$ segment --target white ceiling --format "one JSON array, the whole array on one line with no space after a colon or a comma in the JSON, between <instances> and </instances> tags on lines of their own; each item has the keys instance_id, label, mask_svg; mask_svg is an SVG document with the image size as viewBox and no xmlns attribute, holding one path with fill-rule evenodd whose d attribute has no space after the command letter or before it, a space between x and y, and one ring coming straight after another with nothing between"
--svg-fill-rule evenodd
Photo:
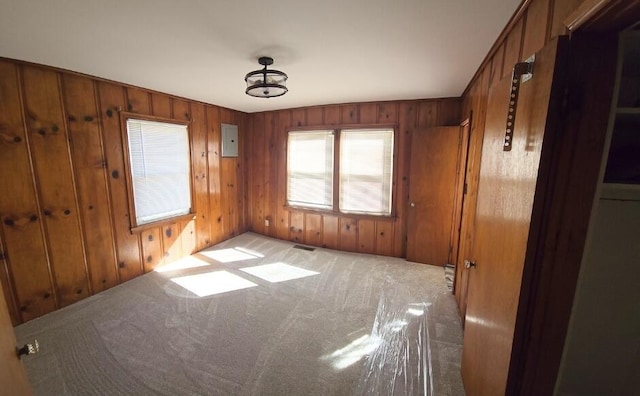
<instances>
[{"instance_id":1,"label":"white ceiling","mask_svg":"<svg viewBox=\"0 0 640 396\"><path fill-rule=\"evenodd\" d=\"M0 56L34 62L80 72L247 112L252 112L321 104L459 96L521 0L225 0L0 0ZM273 67L288 74L289 93L279 98L255 98L245 95L244 75L261 67L256 61L261 54L275 58Z\"/></svg>"}]
</instances>

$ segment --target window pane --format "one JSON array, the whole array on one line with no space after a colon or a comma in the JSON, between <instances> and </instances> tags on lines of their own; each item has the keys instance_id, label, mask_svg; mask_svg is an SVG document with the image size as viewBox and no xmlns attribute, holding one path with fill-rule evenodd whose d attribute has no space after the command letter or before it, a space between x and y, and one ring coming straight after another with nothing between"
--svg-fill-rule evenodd
<instances>
[{"instance_id":1,"label":"window pane","mask_svg":"<svg viewBox=\"0 0 640 396\"><path fill-rule=\"evenodd\" d=\"M289 205L316 208L331 209L333 205L333 157L334 145L333 131L328 130L320 131L289 132L287 150L287 201Z\"/></svg>"},{"instance_id":2,"label":"window pane","mask_svg":"<svg viewBox=\"0 0 640 396\"><path fill-rule=\"evenodd\" d=\"M141 120L128 119L127 126L132 182L137 225L143 224L184 214L189 214L191 207L190 182L189 147L187 126L178 124L165 123Z\"/></svg>"},{"instance_id":3,"label":"window pane","mask_svg":"<svg viewBox=\"0 0 640 396\"><path fill-rule=\"evenodd\" d=\"M393 162L393 141L394 133L392 129L380 130L376 129L368 130L345 130L341 131L340 150L340 212L359 213L382 215L391 215L391 206Z\"/></svg>"}]
</instances>

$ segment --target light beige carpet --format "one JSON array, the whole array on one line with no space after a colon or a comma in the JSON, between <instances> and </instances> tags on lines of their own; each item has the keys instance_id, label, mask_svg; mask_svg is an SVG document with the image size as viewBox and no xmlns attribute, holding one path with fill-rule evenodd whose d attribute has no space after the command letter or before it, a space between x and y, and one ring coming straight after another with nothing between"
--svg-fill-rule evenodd
<instances>
[{"instance_id":1,"label":"light beige carpet","mask_svg":"<svg viewBox=\"0 0 640 396\"><path fill-rule=\"evenodd\" d=\"M317 249L310 251L295 248L293 244L250 233L246 233L165 268L160 272L150 273L55 312L17 327L16 332L20 345L37 337L41 347L39 354L24 359L30 381L36 395L401 395L407 394L462 395L463 390L459 373L462 333L454 298L446 288L443 268L405 262L401 259Z\"/></svg>"}]
</instances>

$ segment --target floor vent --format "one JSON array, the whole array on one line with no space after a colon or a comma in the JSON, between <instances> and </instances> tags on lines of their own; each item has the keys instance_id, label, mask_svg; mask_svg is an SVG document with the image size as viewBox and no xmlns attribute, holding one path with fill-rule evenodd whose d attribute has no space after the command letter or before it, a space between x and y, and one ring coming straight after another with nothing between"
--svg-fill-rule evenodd
<instances>
[{"instance_id":1,"label":"floor vent","mask_svg":"<svg viewBox=\"0 0 640 396\"><path fill-rule=\"evenodd\" d=\"M315 249L316 248L300 245L294 245L293 248L298 249L309 251L314 251Z\"/></svg>"}]
</instances>

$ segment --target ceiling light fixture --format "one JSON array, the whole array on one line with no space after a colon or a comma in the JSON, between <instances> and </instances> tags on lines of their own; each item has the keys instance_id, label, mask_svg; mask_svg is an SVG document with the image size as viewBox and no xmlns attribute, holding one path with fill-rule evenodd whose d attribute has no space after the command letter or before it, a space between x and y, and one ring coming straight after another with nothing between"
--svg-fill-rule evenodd
<instances>
[{"instance_id":1,"label":"ceiling light fixture","mask_svg":"<svg viewBox=\"0 0 640 396\"><path fill-rule=\"evenodd\" d=\"M266 98L281 96L288 92L286 85L288 77L286 74L280 71L271 69L272 70L267 69L268 66L273 64L273 59L269 57L260 57L258 62L265 67L261 70L252 71L245 76L245 79L247 86L245 93L250 96Z\"/></svg>"}]
</instances>

